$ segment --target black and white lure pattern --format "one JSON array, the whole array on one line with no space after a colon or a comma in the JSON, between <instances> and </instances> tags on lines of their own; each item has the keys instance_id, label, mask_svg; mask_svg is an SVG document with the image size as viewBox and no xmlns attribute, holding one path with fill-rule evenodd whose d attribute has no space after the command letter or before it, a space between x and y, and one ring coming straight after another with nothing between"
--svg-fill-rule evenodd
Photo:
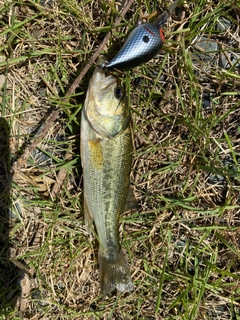
<instances>
[{"instance_id":1,"label":"black and white lure pattern","mask_svg":"<svg viewBox=\"0 0 240 320\"><path fill-rule=\"evenodd\" d=\"M146 23L140 24L131 32L123 46L116 56L109 62L102 65L102 67L108 70L116 69L121 70L133 68L150 60L159 51L162 46L165 39L164 32L162 27L177 5L180 0L175 0L168 10L164 11L155 21L154 23Z\"/></svg>"}]
</instances>

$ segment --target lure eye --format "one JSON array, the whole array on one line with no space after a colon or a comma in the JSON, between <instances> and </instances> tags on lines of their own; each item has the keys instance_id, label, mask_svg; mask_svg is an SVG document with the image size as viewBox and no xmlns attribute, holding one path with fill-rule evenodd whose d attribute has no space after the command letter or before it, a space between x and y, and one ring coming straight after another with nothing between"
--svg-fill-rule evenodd
<instances>
[{"instance_id":1,"label":"lure eye","mask_svg":"<svg viewBox=\"0 0 240 320\"><path fill-rule=\"evenodd\" d=\"M115 89L114 93L115 97L119 100L124 96L124 91L122 87L117 86Z\"/></svg>"},{"instance_id":2,"label":"lure eye","mask_svg":"<svg viewBox=\"0 0 240 320\"><path fill-rule=\"evenodd\" d=\"M149 37L145 35L146 36L143 36L142 40L146 43L150 42L149 41Z\"/></svg>"}]
</instances>

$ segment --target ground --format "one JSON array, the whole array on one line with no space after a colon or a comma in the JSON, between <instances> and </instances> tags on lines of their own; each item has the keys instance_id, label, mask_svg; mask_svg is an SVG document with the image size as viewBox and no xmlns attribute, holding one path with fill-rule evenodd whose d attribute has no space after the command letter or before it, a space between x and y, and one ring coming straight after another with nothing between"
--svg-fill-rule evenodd
<instances>
[{"instance_id":1,"label":"ground","mask_svg":"<svg viewBox=\"0 0 240 320\"><path fill-rule=\"evenodd\" d=\"M120 229L121 243L128 259L135 288L132 293L117 294L101 297L100 292L97 256L98 242L90 238L84 226L82 192L82 176L79 145L80 115L89 81L95 66L93 55L100 46L101 53L109 60L119 51L126 36L140 19L153 18L171 5L170 1L115 2L111 1L23 1L0 1L1 20L0 25L0 90L1 94L0 149L1 252L0 271L0 319L222 319L239 319L240 309L240 165L240 107L239 103L240 71L239 1L222 1L204 0L193 2L180 0L179 5L165 26L166 40L162 49L154 59L132 70L116 74L125 85L133 120L134 148L131 182L139 208L122 214ZM128 3L131 4L115 28L114 24ZM109 41L103 39L111 29ZM87 73L80 74L87 65Z\"/></svg>"}]
</instances>

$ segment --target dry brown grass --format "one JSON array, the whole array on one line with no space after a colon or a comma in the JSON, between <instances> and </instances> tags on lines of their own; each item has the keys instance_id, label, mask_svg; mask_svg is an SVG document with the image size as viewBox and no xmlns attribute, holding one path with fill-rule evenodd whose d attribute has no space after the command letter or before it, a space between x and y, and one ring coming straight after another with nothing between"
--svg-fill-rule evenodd
<instances>
[{"instance_id":1,"label":"dry brown grass","mask_svg":"<svg viewBox=\"0 0 240 320\"><path fill-rule=\"evenodd\" d=\"M135 288L134 293L100 297L97 258L97 243L90 240L83 223L82 186L79 145L79 115L93 68L89 70L70 102L62 103L67 90L100 44L118 16L111 1L1 1L0 44L1 51L0 68L4 82L1 88L2 116L8 129L0 129L1 147L1 214L5 216L1 238L0 319L222 319L238 319L240 311L240 289L239 240L240 234L239 161L240 117L239 94L240 89L239 58L239 11L236 1L202 1L198 3L180 4L167 29L176 33L168 34L165 46L156 59L121 76L129 91L134 123L135 147L132 175L132 183L140 207L138 211L124 214L120 231L123 247L128 256ZM106 54L112 57L120 47L124 37L138 19L160 7L161 3L153 1L150 5L146 2L135 3L126 15L120 27L115 29L106 49ZM27 163L11 174L7 161L14 165L42 127L49 113L56 109L60 110L58 119L28 158ZM60 168L66 168L67 175L56 199L52 197L52 189ZM210 52L205 60L200 38L204 35L219 45L217 52ZM221 68L217 60L231 52L235 59L230 67ZM215 32L217 22L222 15L231 21L229 28ZM203 96L210 101L210 106L204 106ZM71 155L67 160L63 157L67 151ZM11 198L10 210L5 208ZM169 3L161 2L166 8Z\"/></svg>"}]
</instances>

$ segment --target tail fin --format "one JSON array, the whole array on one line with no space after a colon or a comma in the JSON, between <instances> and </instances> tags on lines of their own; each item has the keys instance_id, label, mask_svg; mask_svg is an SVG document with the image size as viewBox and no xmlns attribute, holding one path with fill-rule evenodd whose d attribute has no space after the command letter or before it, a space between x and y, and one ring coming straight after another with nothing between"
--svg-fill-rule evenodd
<instances>
[{"instance_id":1,"label":"tail fin","mask_svg":"<svg viewBox=\"0 0 240 320\"><path fill-rule=\"evenodd\" d=\"M100 276L101 294L105 295L109 293L115 289L122 292L128 292L133 290L134 286L131 280L130 272L129 268L122 251L119 252L115 260L110 260L106 258L103 254L103 252L100 247L98 256Z\"/></svg>"}]
</instances>

